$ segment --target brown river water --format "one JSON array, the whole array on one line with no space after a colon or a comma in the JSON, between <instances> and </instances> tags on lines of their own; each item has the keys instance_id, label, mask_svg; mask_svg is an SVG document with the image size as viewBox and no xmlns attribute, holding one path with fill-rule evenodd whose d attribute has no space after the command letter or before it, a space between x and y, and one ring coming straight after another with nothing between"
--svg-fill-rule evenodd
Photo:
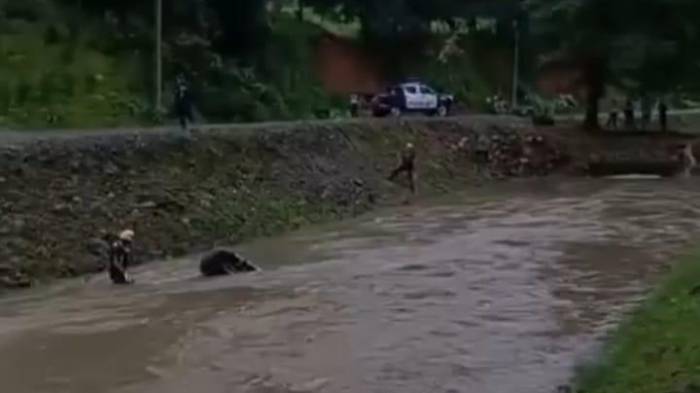
<instances>
[{"instance_id":1,"label":"brown river water","mask_svg":"<svg viewBox=\"0 0 700 393\"><path fill-rule=\"evenodd\" d=\"M577 365L595 353L603 336L649 289L652 282L668 269L672 257L688 247L700 230L699 183L695 180L561 180L551 179L491 185L468 193L376 213L358 219L240 245L241 251L265 269L256 275L205 279L197 277L197 258L149 264L134 270L137 285L127 288L112 287L104 276L61 283L0 299L0 391L10 393L237 393L337 392L368 393L422 393L445 392L514 393L549 392L568 381Z\"/></svg>"}]
</instances>

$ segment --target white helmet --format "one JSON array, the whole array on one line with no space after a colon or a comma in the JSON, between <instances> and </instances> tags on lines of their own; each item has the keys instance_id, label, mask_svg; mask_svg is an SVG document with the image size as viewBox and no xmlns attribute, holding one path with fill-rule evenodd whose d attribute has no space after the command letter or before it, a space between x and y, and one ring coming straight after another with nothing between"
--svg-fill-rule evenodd
<instances>
[{"instance_id":1,"label":"white helmet","mask_svg":"<svg viewBox=\"0 0 700 393\"><path fill-rule=\"evenodd\" d=\"M133 230L128 229L123 231L119 234L119 239L125 241L129 241L129 242L133 241L135 234Z\"/></svg>"}]
</instances>

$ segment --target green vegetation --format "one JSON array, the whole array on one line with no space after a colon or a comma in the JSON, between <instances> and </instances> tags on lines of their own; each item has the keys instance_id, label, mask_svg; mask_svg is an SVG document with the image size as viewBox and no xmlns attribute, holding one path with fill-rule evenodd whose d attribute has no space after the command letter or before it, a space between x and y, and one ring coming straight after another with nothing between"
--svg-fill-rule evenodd
<instances>
[{"instance_id":1,"label":"green vegetation","mask_svg":"<svg viewBox=\"0 0 700 393\"><path fill-rule=\"evenodd\" d=\"M697 20L700 15L700 2L689 0L656 0L650 1L628 0L526 0L537 38L537 50L547 56L550 62L578 70L587 93L586 125L593 129L598 127L599 104L608 87L618 87L628 95L652 94L659 96L673 94L688 94L697 91L698 48L700 37L696 32Z\"/></svg>"},{"instance_id":2,"label":"green vegetation","mask_svg":"<svg viewBox=\"0 0 700 393\"><path fill-rule=\"evenodd\" d=\"M191 80L200 120L213 122L250 121L334 116L345 112L347 91L331 95L319 76L316 48L324 34L331 34L362 53L373 66L371 82L389 83L409 76L421 78L456 95L461 103L477 110L483 106L485 98L499 92L506 97L510 94L515 28L520 33L521 96L535 92L537 67L544 64L571 77L586 91L587 125L597 127L600 102L611 88L625 95L689 96L699 89L696 22L700 16L700 3L693 0L619 0L449 0L172 0L163 6L163 54L166 110L172 107L169 101L175 76L183 71ZM0 127L90 127L161 121L164 114L153 107L154 66L154 5L151 0L0 0Z\"/></svg>"},{"instance_id":3,"label":"green vegetation","mask_svg":"<svg viewBox=\"0 0 700 393\"><path fill-rule=\"evenodd\" d=\"M55 9L42 9L46 4L39 2L28 2L24 8L13 2L7 2L0 13L0 126L20 124L31 127L51 126L64 127L82 127L116 125L135 121L143 115L147 107L139 91L129 86L128 73L123 72L134 68L134 64L107 55L96 48L89 40L93 31L86 25L85 30L71 31L70 26L53 23L58 19Z\"/></svg>"},{"instance_id":4,"label":"green vegetation","mask_svg":"<svg viewBox=\"0 0 700 393\"><path fill-rule=\"evenodd\" d=\"M700 391L700 337L696 330L700 324L700 252L695 252L687 257L671 274L668 279L613 336L602 359L596 366L583 370L578 380L577 391L588 393L690 393Z\"/></svg>"},{"instance_id":5,"label":"green vegetation","mask_svg":"<svg viewBox=\"0 0 700 393\"><path fill-rule=\"evenodd\" d=\"M235 122L334 116L346 112L346 93L334 96L325 89L318 75L315 51L320 38L330 33L362 51L377 65L376 76L388 83L409 76L417 76L457 95L459 99L473 107L483 104L484 98L498 87L507 86L508 72L493 73L493 63L481 62L483 48L508 48L511 43L504 32L487 33L491 39L484 42L475 27L450 22L441 30L434 29L435 23L453 19L455 11L465 20L476 15L491 15L493 10L470 10L446 1L436 3L437 10L415 1L394 4L363 1L278 1L173 0L163 8L164 110L170 111L172 84L177 73L183 72L191 79L199 120L213 122ZM150 1L128 0L0 0L0 128L93 127L153 123L170 114L155 111L153 105L153 5ZM463 52L442 61L437 59L446 40L459 28L461 32L458 43ZM503 1L508 11L516 1Z\"/></svg>"}]
</instances>

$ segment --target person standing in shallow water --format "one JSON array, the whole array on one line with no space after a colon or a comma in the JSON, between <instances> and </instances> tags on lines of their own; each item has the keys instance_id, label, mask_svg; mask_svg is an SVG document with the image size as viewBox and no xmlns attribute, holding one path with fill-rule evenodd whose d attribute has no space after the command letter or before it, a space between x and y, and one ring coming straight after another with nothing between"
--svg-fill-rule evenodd
<instances>
[{"instance_id":1,"label":"person standing in shallow water","mask_svg":"<svg viewBox=\"0 0 700 393\"><path fill-rule=\"evenodd\" d=\"M132 262L132 249L134 234L133 230L123 230L118 236L116 240L110 242L109 249L109 276L113 283L119 285L132 284L133 280L128 276L127 269Z\"/></svg>"},{"instance_id":2,"label":"person standing in shallow water","mask_svg":"<svg viewBox=\"0 0 700 393\"><path fill-rule=\"evenodd\" d=\"M409 186L412 194L416 194L415 179L415 164L416 154L414 145L411 143L407 143L401 152L399 158L399 165L393 170L388 179L392 181L399 175L402 173L406 173Z\"/></svg>"}]
</instances>

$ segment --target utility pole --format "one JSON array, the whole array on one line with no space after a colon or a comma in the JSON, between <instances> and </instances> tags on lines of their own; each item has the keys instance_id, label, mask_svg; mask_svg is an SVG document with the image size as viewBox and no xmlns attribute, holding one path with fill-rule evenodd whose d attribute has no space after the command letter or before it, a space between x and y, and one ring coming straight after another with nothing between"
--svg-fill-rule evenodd
<instances>
[{"instance_id":1,"label":"utility pole","mask_svg":"<svg viewBox=\"0 0 700 393\"><path fill-rule=\"evenodd\" d=\"M155 0L155 44L155 109L159 113L162 108L162 34L162 0Z\"/></svg>"},{"instance_id":2,"label":"utility pole","mask_svg":"<svg viewBox=\"0 0 700 393\"><path fill-rule=\"evenodd\" d=\"M519 55L520 35L518 23L517 18L513 23L515 38L514 56L513 75L513 84L511 102L511 108L515 109L518 104L518 97L519 75Z\"/></svg>"}]
</instances>

